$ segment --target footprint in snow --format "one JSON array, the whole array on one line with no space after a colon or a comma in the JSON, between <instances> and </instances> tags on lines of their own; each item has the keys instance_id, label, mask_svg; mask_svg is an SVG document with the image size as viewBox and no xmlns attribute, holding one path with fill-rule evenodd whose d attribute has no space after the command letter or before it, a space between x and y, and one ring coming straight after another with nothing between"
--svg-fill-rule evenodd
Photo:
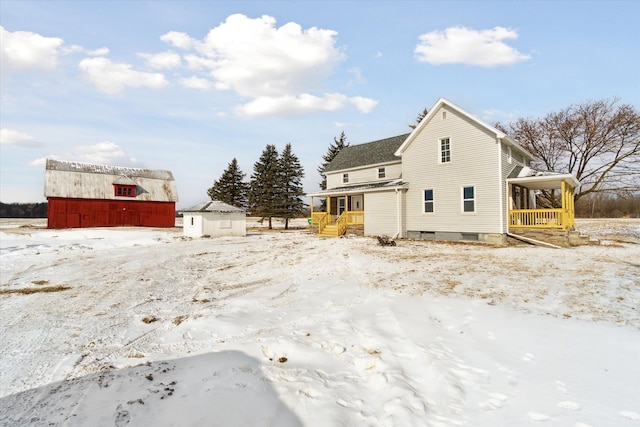
<instances>
[{"instance_id":1,"label":"footprint in snow","mask_svg":"<svg viewBox=\"0 0 640 427\"><path fill-rule=\"evenodd\" d=\"M531 420L536 421L547 421L551 418L549 415L541 413L535 412L528 412L527 415Z\"/></svg>"},{"instance_id":2,"label":"footprint in snow","mask_svg":"<svg viewBox=\"0 0 640 427\"><path fill-rule=\"evenodd\" d=\"M522 358L523 361L528 362L534 362L532 361L536 358L535 357L534 355L530 353L526 353Z\"/></svg>"},{"instance_id":3,"label":"footprint in snow","mask_svg":"<svg viewBox=\"0 0 640 427\"><path fill-rule=\"evenodd\" d=\"M577 403L572 401L560 401L557 406L564 409L575 411L581 410L581 406Z\"/></svg>"},{"instance_id":4,"label":"footprint in snow","mask_svg":"<svg viewBox=\"0 0 640 427\"><path fill-rule=\"evenodd\" d=\"M640 414L632 411L622 411L618 414L625 418L636 421L640 421Z\"/></svg>"},{"instance_id":5,"label":"footprint in snow","mask_svg":"<svg viewBox=\"0 0 640 427\"><path fill-rule=\"evenodd\" d=\"M115 426L117 427L121 427L126 425L129 424L130 420L130 415L128 411L124 410L121 409L121 405L118 405L118 409L117 407L118 412L115 419Z\"/></svg>"}]
</instances>

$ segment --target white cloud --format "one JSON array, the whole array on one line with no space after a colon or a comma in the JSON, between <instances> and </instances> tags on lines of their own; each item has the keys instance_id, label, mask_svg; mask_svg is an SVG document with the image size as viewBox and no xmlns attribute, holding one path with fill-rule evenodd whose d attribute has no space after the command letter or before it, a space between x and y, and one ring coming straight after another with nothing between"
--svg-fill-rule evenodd
<instances>
[{"instance_id":1,"label":"white cloud","mask_svg":"<svg viewBox=\"0 0 640 427\"><path fill-rule=\"evenodd\" d=\"M335 93L333 94L326 94L322 97L309 94L303 94L295 96L291 95L286 95L278 97L258 97L248 103L236 108L236 112L243 115L291 114L292 115L302 114L314 111L335 111L343 108L348 99L345 95Z\"/></svg>"},{"instance_id":2,"label":"white cloud","mask_svg":"<svg viewBox=\"0 0 640 427\"><path fill-rule=\"evenodd\" d=\"M9 32L0 25L0 61L9 68L16 69L22 69L37 68L45 70L51 70L56 68L58 61L58 49L63 43L62 38L49 37L45 37L33 32L21 31Z\"/></svg>"},{"instance_id":3,"label":"white cloud","mask_svg":"<svg viewBox=\"0 0 640 427\"><path fill-rule=\"evenodd\" d=\"M156 54L140 53L139 52L139 56L146 59L147 63L151 68L158 69L165 69L176 68L181 66L181 60L180 56L176 53L172 51L168 51Z\"/></svg>"},{"instance_id":4,"label":"white cloud","mask_svg":"<svg viewBox=\"0 0 640 427\"><path fill-rule=\"evenodd\" d=\"M76 53L82 53L91 56L104 56L109 53L109 49L105 47L93 50L88 50L81 46L77 45L73 45L69 46L62 47L62 53L66 55Z\"/></svg>"},{"instance_id":5,"label":"white cloud","mask_svg":"<svg viewBox=\"0 0 640 427\"><path fill-rule=\"evenodd\" d=\"M516 31L501 27L495 27L489 30L476 30L464 27L452 27L442 31L433 31L420 36L420 42L416 47L414 52L418 61L433 64L462 63L487 67L512 64L530 59L531 57L506 44L503 40L517 39L518 35Z\"/></svg>"},{"instance_id":6,"label":"white cloud","mask_svg":"<svg viewBox=\"0 0 640 427\"><path fill-rule=\"evenodd\" d=\"M197 89L206 90L213 88L213 83L209 80L195 76L191 77L185 78L180 79L180 84L185 87L193 89Z\"/></svg>"},{"instance_id":7,"label":"white cloud","mask_svg":"<svg viewBox=\"0 0 640 427\"><path fill-rule=\"evenodd\" d=\"M4 128L0 130L0 144L4 145L21 146L34 147L43 145L42 143L36 142L34 137L30 134L10 129Z\"/></svg>"},{"instance_id":8,"label":"white cloud","mask_svg":"<svg viewBox=\"0 0 640 427\"><path fill-rule=\"evenodd\" d=\"M153 89L160 89L166 86L167 82L164 75L160 73L152 73L133 70L129 64L119 63L114 63L106 58L99 57L97 58L86 58L79 63L79 67L85 72L89 80L97 86L98 90L108 94L115 94L120 92L126 87L147 87Z\"/></svg>"},{"instance_id":9,"label":"white cloud","mask_svg":"<svg viewBox=\"0 0 640 427\"><path fill-rule=\"evenodd\" d=\"M252 19L240 13L228 17L223 23L209 31L204 39L196 40L184 33L170 32L160 38L175 47L193 51L184 57L188 69L208 72L207 77L213 78L215 88L222 90L231 90L252 100L238 107L236 111L246 115L257 115L306 111L325 111L343 107L347 96L340 95L341 101L337 99L336 94L316 96L310 94L322 88L325 81L344 58L342 51L335 46L336 31L315 28L303 29L298 23L290 22L278 27L274 18L268 16ZM200 85L204 88L210 88L207 80L197 80L193 78L183 79L182 84Z\"/></svg>"},{"instance_id":10,"label":"white cloud","mask_svg":"<svg viewBox=\"0 0 640 427\"><path fill-rule=\"evenodd\" d=\"M348 69L348 71L352 76L348 83L349 86L354 85L360 85L366 83L366 80L363 75L361 69L360 69L356 67L351 67L353 68Z\"/></svg>"},{"instance_id":11,"label":"white cloud","mask_svg":"<svg viewBox=\"0 0 640 427\"><path fill-rule=\"evenodd\" d=\"M105 141L90 145L77 146L70 152L57 155L50 155L48 158L63 160L91 163L122 166L133 166L137 163L136 159L127 155L125 151L116 144L109 141ZM32 166L43 166L46 162L46 157L33 160L30 164Z\"/></svg>"},{"instance_id":12,"label":"white cloud","mask_svg":"<svg viewBox=\"0 0 640 427\"><path fill-rule=\"evenodd\" d=\"M104 47L90 51L86 51L86 53L90 56L103 56L107 55L110 51L108 48Z\"/></svg>"},{"instance_id":13,"label":"white cloud","mask_svg":"<svg viewBox=\"0 0 640 427\"><path fill-rule=\"evenodd\" d=\"M358 96L356 97L349 98L349 102L357 107L358 110L363 113L368 113L372 111L376 107L379 102L375 100L368 98L360 97Z\"/></svg>"},{"instance_id":14,"label":"white cloud","mask_svg":"<svg viewBox=\"0 0 640 427\"><path fill-rule=\"evenodd\" d=\"M191 38L188 34L181 32L172 31L167 33L160 37L161 40L165 42L170 44L175 47L187 50L199 43L196 40Z\"/></svg>"}]
</instances>

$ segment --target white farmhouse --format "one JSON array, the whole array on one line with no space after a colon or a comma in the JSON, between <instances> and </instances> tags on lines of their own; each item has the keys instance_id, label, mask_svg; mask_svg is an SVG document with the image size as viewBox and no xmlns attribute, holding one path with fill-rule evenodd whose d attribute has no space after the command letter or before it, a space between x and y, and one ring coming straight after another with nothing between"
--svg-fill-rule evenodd
<instances>
[{"instance_id":1,"label":"white farmhouse","mask_svg":"<svg viewBox=\"0 0 640 427\"><path fill-rule=\"evenodd\" d=\"M197 238L205 236L213 237L234 236L246 236L246 211L240 208L235 207L220 201L208 201L192 207L183 211L183 235L189 237Z\"/></svg>"},{"instance_id":2,"label":"white farmhouse","mask_svg":"<svg viewBox=\"0 0 640 427\"><path fill-rule=\"evenodd\" d=\"M351 227L363 227L363 234L369 236L386 234L395 237L434 240L467 240L499 244L506 244L507 236L520 235L532 229L555 229L562 233L574 228L574 190L580 183L570 174L539 173L529 167L534 157L505 134L441 97L411 133L344 148L324 170L327 184L327 190L310 194L312 209L316 198L326 199L326 212L312 212L312 222L323 236L343 235ZM562 206L554 209L536 207L536 193L543 189L556 190L561 196Z\"/></svg>"}]
</instances>

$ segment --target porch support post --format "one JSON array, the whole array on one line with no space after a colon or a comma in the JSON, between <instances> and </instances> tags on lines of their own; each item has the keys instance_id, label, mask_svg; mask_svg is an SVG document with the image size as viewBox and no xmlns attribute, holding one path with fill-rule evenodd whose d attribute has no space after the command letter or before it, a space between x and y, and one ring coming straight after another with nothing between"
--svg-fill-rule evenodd
<instances>
[{"instance_id":1,"label":"porch support post","mask_svg":"<svg viewBox=\"0 0 640 427\"><path fill-rule=\"evenodd\" d=\"M330 214L330 210L331 211L330 207L330 203L331 197L329 196L327 196L327 200L326 204L327 214L331 215Z\"/></svg>"},{"instance_id":2,"label":"porch support post","mask_svg":"<svg viewBox=\"0 0 640 427\"><path fill-rule=\"evenodd\" d=\"M310 216L313 217L314 198L314 196L311 196L310 199Z\"/></svg>"}]
</instances>

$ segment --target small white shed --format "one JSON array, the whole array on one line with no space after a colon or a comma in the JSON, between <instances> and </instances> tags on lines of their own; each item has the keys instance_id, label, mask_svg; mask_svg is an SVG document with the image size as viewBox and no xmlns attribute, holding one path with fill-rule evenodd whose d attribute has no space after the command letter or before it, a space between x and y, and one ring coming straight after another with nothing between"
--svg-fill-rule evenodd
<instances>
[{"instance_id":1,"label":"small white shed","mask_svg":"<svg viewBox=\"0 0 640 427\"><path fill-rule=\"evenodd\" d=\"M198 238L204 236L216 237L231 236L246 236L246 211L240 208L235 207L220 201L209 201L192 207L183 211L183 235L189 237Z\"/></svg>"}]
</instances>

